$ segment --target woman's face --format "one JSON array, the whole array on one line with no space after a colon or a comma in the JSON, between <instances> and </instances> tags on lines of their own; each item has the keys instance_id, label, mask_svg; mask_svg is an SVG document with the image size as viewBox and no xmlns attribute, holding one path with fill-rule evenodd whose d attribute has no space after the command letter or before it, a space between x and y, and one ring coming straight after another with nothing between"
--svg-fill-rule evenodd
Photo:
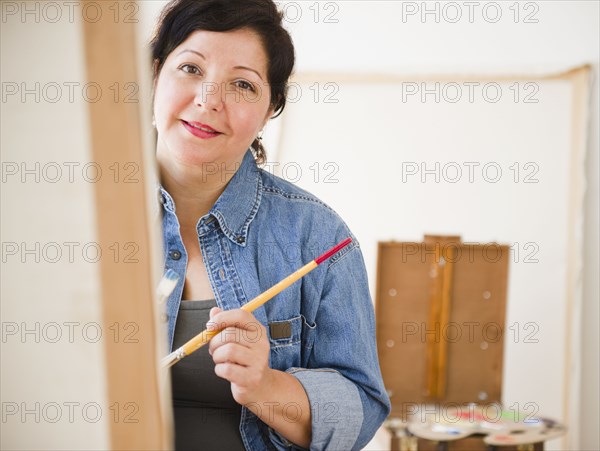
<instances>
[{"instance_id":1,"label":"woman's face","mask_svg":"<svg viewBox=\"0 0 600 451\"><path fill-rule=\"evenodd\" d=\"M257 34L247 29L228 32L195 31L180 45L169 54L155 82L154 112L156 127L158 133L157 156L160 164L192 171L192 175L199 170L213 173L223 168L223 163L230 170L240 163L247 149L272 114L267 76L268 65L267 56Z\"/></svg>"}]
</instances>

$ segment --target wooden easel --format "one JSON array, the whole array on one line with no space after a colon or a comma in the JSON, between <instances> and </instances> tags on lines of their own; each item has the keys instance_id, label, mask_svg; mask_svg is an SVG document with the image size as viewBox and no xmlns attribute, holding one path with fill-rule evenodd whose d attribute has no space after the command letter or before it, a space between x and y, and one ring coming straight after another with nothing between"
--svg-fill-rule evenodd
<instances>
[{"instance_id":1,"label":"wooden easel","mask_svg":"<svg viewBox=\"0 0 600 451\"><path fill-rule=\"evenodd\" d=\"M478 244L462 243L459 236L439 236L427 235L422 243L379 242L376 302L377 341L382 372L392 403L392 411L388 425L393 434L392 450L479 450L492 449L502 443L504 450L543 450L543 438L536 443L521 443L509 434L516 429L523 429L523 423L499 421L498 425L505 426L506 437L480 426L473 417L454 428L439 422L440 434L430 425L439 423L423 417L452 408L464 418L464 408L469 405L501 405L503 350L509 254L509 246L492 243ZM539 423L540 427L527 433L537 434L543 426L546 434L551 428ZM551 430L554 435L564 433L564 428L558 426ZM421 423L429 423L420 427L414 417L421 417ZM534 441L545 435L530 435ZM484 443L483 434L492 434Z\"/></svg>"},{"instance_id":2,"label":"wooden easel","mask_svg":"<svg viewBox=\"0 0 600 451\"><path fill-rule=\"evenodd\" d=\"M462 243L457 236L426 236L424 242L393 242L379 243L376 301L376 316L378 348L383 377L392 399L392 416L406 418L406 403L488 403L501 401L501 391L503 356L503 343L509 251L508 246L493 243L479 244ZM405 371L408 364L412 371Z\"/></svg>"}]
</instances>

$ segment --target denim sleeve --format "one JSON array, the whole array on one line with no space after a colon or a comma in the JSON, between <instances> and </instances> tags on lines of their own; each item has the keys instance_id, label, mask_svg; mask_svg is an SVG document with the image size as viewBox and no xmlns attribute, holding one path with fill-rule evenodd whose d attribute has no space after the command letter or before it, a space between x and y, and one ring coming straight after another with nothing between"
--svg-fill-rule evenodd
<instances>
[{"instance_id":1,"label":"denim sleeve","mask_svg":"<svg viewBox=\"0 0 600 451\"><path fill-rule=\"evenodd\" d=\"M360 247L356 246L336 260L332 260L328 269L315 321L313 345L307 368L291 368L286 371L298 379L306 391L311 407L312 438L310 450L351 450L363 448L372 438L390 411L390 401L384 387L379 365L376 346L374 312L368 287L367 275Z\"/></svg>"}]
</instances>

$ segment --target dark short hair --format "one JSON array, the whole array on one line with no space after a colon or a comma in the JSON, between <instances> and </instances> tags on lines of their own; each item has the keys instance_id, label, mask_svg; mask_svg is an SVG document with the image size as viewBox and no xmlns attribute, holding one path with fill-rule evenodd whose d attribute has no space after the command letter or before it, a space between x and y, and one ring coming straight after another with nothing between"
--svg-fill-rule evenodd
<instances>
[{"instance_id":1,"label":"dark short hair","mask_svg":"<svg viewBox=\"0 0 600 451\"><path fill-rule=\"evenodd\" d=\"M295 59L293 43L289 34L282 26L283 16L272 0L172 0L163 9L153 37L150 43L153 67L153 77L157 78L169 54L196 30L223 32L241 29L250 29L259 35L268 59L268 85L270 89L270 104L274 110L273 118L279 116L285 107L288 87L288 80L293 70ZM266 156L260 140L255 139L252 145L257 161L264 162Z\"/></svg>"}]
</instances>

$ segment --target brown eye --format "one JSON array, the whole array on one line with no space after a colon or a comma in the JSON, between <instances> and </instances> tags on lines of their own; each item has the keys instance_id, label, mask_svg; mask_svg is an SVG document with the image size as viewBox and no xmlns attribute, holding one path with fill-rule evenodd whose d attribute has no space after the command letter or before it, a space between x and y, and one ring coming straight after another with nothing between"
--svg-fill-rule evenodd
<instances>
[{"instance_id":1,"label":"brown eye","mask_svg":"<svg viewBox=\"0 0 600 451\"><path fill-rule=\"evenodd\" d=\"M180 65L180 69L185 72L188 73L198 75L200 74L200 70L195 66L190 64L185 64L181 66Z\"/></svg>"},{"instance_id":2,"label":"brown eye","mask_svg":"<svg viewBox=\"0 0 600 451\"><path fill-rule=\"evenodd\" d=\"M237 80L237 85L241 88L245 90L249 90L253 92L255 91L254 87L248 82L244 80L239 80L238 82Z\"/></svg>"}]
</instances>

